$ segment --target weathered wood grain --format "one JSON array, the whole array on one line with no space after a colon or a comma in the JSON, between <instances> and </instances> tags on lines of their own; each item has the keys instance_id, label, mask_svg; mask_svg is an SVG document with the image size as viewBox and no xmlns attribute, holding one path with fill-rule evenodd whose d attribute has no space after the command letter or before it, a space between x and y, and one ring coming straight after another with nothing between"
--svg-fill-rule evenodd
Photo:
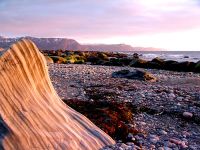
<instances>
[{"instance_id":1,"label":"weathered wood grain","mask_svg":"<svg viewBox=\"0 0 200 150\"><path fill-rule=\"evenodd\" d=\"M40 150L53 149L63 149L76 150L80 149L95 150L104 147L105 145L114 144L114 142L110 137L97 127L84 116L64 104L55 91L52 85L49 77L45 59L33 42L24 39L24 40L18 42L13 45L0 56L0 112L2 123L4 127L0 140L2 149L11 150L17 149L21 150L34 149Z\"/></svg>"}]
</instances>

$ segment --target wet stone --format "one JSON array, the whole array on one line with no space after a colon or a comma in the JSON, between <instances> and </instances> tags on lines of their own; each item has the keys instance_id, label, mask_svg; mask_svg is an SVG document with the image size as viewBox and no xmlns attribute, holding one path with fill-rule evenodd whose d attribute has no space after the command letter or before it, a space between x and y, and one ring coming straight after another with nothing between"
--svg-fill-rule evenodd
<instances>
[{"instance_id":1,"label":"wet stone","mask_svg":"<svg viewBox=\"0 0 200 150\"><path fill-rule=\"evenodd\" d=\"M189 112L184 112L183 114L183 118L184 117L189 119L193 117L193 114Z\"/></svg>"}]
</instances>

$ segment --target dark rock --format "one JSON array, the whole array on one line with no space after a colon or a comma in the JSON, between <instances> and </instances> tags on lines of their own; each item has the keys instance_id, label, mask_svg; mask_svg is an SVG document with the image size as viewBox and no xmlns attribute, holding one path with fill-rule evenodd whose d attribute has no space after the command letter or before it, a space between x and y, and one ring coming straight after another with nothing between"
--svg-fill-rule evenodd
<instances>
[{"instance_id":1,"label":"dark rock","mask_svg":"<svg viewBox=\"0 0 200 150\"><path fill-rule=\"evenodd\" d=\"M147 67L147 63L148 61L141 59L133 59L130 63L129 65L132 67L139 67L143 68Z\"/></svg>"},{"instance_id":2,"label":"dark rock","mask_svg":"<svg viewBox=\"0 0 200 150\"><path fill-rule=\"evenodd\" d=\"M139 54L138 53L134 53L133 56L134 59L139 59Z\"/></svg>"},{"instance_id":3,"label":"dark rock","mask_svg":"<svg viewBox=\"0 0 200 150\"><path fill-rule=\"evenodd\" d=\"M106 63L113 66L128 66L132 60L131 58L125 57L123 58L110 58L110 61Z\"/></svg>"},{"instance_id":4,"label":"dark rock","mask_svg":"<svg viewBox=\"0 0 200 150\"><path fill-rule=\"evenodd\" d=\"M155 58L151 60L153 61L150 62L154 62L162 65L165 63L164 59L162 59L158 57Z\"/></svg>"},{"instance_id":5,"label":"dark rock","mask_svg":"<svg viewBox=\"0 0 200 150\"><path fill-rule=\"evenodd\" d=\"M164 68L164 69L169 70L174 70L174 65L178 63L177 61L169 60L167 61L165 61Z\"/></svg>"},{"instance_id":6,"label":"dark rock","mask_svg":"<svg viewBox=\"0 0 200 150\"><path fill-rule=\"evenodd\" d=\"M110 61L110 65L117 66L122 66L122 64L119 58L111 58Z\"/></svg>"},{"instance_id":7,"label":"dark rock","mask_svg":"<svg viewBox=\"0 0 200 150\"><path fill-rule=\"evenodd\" d=\"M163 67L164 66L156 62L155 62L150 61L146 63L146 67L148 68L157 69L162 69Z\"/></svg>"},{"instance_id":8,"label":"dark rock","mask_svg":"<svg viewBox=\"0 0 200 150\"><path fill-rule=\"evenodd\" d=\"M194 71L194 70L196 63L192 62L190 62L188 66L188 71Z\"/></svg>"},{"instance_id":9,"label":"dark rock","mask_svg":"<svg viewBox=\"0 0 200 150\"><path fill-rule=\"evenodd\" d=\"M123 76L129 74L131 72L128 70L121 70L117 72L118 77L119 76ZM113 75L114 77L114 74Z\"/></svg>"},{"instance_id":10,"label":"dark rock","mask_svg":"<svg viewBox=\"0 0 200 150\"><path fill-rule=\"evenodd\" d=\"M162 59L158 57L155 58L148 62L148 68L162 69L163 69L164 63L165 63L164 59Z\"/></svg>"},{"instance_id":11,"label":"dark rock","mask_svg":"<svg viewBox=\"0 0 200 150\"><path fill-rule=\"evenodd\" d=\"M177 64L177 71L189 71L193 70L191 63L192 62L184 61L186 62L181 62Z\"/></svg>"},{"instance_id":12,"label":"dark rock","mask_svg":"<svg viewBox=\"0 0 200 150\"><path fill-rule=\"evenodd\" d=\"M105 54L109 57L116 58L127 58L127 54L119 53L108 52Z\"/></svg>"},{"instance_id":13,"label":"dark rock","mask_svg":"<svg viewBox=\"0 0 200 150\"><path fill-rule=\"evenodd\" d=\"M122 58L121 57L120 62L123 66L128 66L132 60L131 58Z\"/></svg>"},{"instance_id":14,"label":"dark rock","mask_svg":"<svg viewBox=\"0 0 200 150\"><path fill-rule=\"evenodd\" d=\"M198 61L195 66L194 71L200 73L200 61Z\"/></svg>"},{"instance_id":15,"label":"dark rock","mask_svg":"<svg viewBox=\"0 0 200 150\"><path fill-rule=\"evenodd\" d=\"M169 61L165 61L164 65L164 69L168 70L177 71L192 71L194 69L195 65L195 63L187 61L183 62L179 62L170 60Z\"/></svg>"},{"instance_id":16,"label":"dark rock","mask_svg":"<svg viewBox=\"0 0 200 150\"><path fill-rule=\"evenodd\" d=\"M91 55L91 57L90 55L87 59L87 61L92 63L93 64L97 64L97 61L98 63L101 59L96 56Z\"/></svg>"},{"instance_id":17,"label":"dark rock","mask_svg":"<svg viewBox=\"0 0 200 150\"><path fill-rule=\"evenodd\" d=\"M131 72L128 70L121 70L113 73L112 76L112 77L117 78L123 78L134 79L146 81L154 82L158 79L151 74L147 72L140 70L135 69L135 70Z\"/></svg>"}]
</instances>

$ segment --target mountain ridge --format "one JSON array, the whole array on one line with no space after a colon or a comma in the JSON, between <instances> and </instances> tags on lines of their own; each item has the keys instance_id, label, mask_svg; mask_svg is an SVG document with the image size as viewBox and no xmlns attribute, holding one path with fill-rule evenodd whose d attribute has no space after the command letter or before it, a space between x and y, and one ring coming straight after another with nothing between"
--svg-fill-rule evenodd
<instances>
[{"instance_id":1,"label":"mountain ridge","mask_svg":"<svg viewBox=\"0 0 200 150\"><path fill-rule=\"evenodd\" d=\"M0 36L0 48L6 49L9 48L10 45L18 41L19 40L26 39L31 40L37 45L40 50L56 50L60 49L67 50L74 50L93 51L156 51L163 50L159 48L145 47L134 47L130 45L124 44L81 44L75 40L74 39L64 38L40 38L28 36L12 38L8 38L3 36Z\"/></svg>"}]
</instances>

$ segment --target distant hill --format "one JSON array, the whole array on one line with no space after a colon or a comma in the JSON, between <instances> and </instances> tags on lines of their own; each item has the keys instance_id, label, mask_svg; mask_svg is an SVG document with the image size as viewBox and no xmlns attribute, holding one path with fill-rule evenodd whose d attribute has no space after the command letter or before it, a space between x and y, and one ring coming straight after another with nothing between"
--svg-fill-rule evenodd
<instances>
[{"instance_id":1,"label":"distant hill","mask_svg":"<svg viewBox=\"0 0 200 150\"><path fill-rule=\"evenodd\" d=\"M5 49L7 48L12 44L19 40L24 38L32 40L41 50L56 50L60 49L67 50L71 50L96 51L147 51L160 50L162 49L153 48L135 47L129 46L131 45L121 44L93 44L83 45L79 43L75 40L74 39L60 38L37 38L28 36L24 37L11 38L7 38L2 36L0 36L0 47Z\"/></svg>"},{"instance_id":2,"label":"distant hill","mask_svg":"<svg viewBox=\"0 0 200 150\"><path fill-rule=\"evenodd\" d=\"M12 43L14 43L19 40L24 38L32 40L39 48L39 49L44 50L50 50L65 49L76 50L81 49L81 45L76 41L72 39L58 38L43 38L27 37L11 38L7 38L0 36L0 47L4 48L8 48Z\"/></svg>"},{"instance_id":3,"label":"distant hill","mask_svg":"<svg viewBox=\"0 0 200 150\"><path fill-rule=\"evenodd\" d=\"M165 50L160 48L146 47L133 47L129 45L123 44L98 44L94 45L93 44L89 45L82 45L84 48L90 51L160 51Z\"/></svg>"},{"instance_id":4,"label":"distant hill","mask_svg":"<svg viewBox=\"0 0 200 150\"><path fill-rule=\"evenodd\" d=\"M93 51L129 51L134 50L134 47L130 46L131 45L121 44L109 44L111 45L105 44L98 44L94 45L90 44L92 45L82 45L84 49Z\"/></svg>"}]
</instances>

